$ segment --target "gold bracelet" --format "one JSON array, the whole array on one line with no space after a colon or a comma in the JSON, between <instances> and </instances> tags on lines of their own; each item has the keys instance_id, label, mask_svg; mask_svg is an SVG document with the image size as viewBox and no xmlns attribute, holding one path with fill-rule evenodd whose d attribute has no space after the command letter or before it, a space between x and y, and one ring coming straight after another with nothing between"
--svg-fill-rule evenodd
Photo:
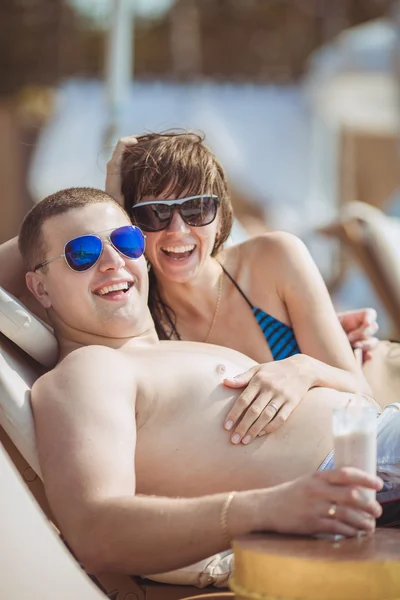
<instances>
[{"instance_id":1,"label":"gold bracelet","mask_svg":"<svg viewBox=\"0 0 400 600\"><path fill-rule=\"evenodd\" d=\"M228 544L230 547L231 541L231 537L228 526L228 517L229 509L236 492L230 492L226 498L222 506L220 518L220 525L223 538Z\"/></svg>"}]
</instances>

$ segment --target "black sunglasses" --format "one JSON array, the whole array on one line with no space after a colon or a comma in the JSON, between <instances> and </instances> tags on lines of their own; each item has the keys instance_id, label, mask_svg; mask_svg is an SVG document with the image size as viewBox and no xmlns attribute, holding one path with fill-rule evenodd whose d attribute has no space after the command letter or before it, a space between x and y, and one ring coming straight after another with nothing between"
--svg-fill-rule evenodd
<instances>
[{"instance_id":1,"label":"black sunglasses","mask_svg":"<svg viewBox=\"0 0 400 600\"><path fill-rule=\"evenodd\" d=\"M156 232L164 230L170 225L175 210L178 210L181 217L186 224L193 227L202 227L211 224L216 217L219 203L219 198L215 195L198 195L174 200L152 200L138 203L132 206L132 216L136 224L145 232Z\"/></svg>"},{"instance_id":2,"label":"black sunglasses","mask_svg":"<svg viewBox=\"0 0 400 600\"><path fill-rule=\"evenodd\" d=\"M103 251L104 243L98 234L88 234L72 239L65 244L64 253L52 259L43 262L37 265L34 269L35 272L50 263L60 258L64 258L68 266L73 270L77 272L83 272L88 270L96 264L100 257ZM106 238L119 253L130 259L138 259L144 254L145 244L145 237L140 229L135 226L129 225L114 229L111 232ZM109 230L98 233L107 233Z\"/></svg>"}]
</instances>

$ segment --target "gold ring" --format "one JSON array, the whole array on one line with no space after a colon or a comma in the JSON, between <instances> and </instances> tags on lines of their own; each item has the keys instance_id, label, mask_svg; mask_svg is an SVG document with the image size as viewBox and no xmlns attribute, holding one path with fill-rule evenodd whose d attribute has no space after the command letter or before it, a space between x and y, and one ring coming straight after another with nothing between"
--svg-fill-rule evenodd
<instances>
[{"instance_id":1,"label":"gold ring","mask_svg":"<svg viewBox=\"0 0 400 600\"><path fill-rule=\"evenodd\" d=\"M337 509L337 505L335 503L331 503L328 512L328 516L331 518L335 518Z\"/></svg>"}]
</instances>

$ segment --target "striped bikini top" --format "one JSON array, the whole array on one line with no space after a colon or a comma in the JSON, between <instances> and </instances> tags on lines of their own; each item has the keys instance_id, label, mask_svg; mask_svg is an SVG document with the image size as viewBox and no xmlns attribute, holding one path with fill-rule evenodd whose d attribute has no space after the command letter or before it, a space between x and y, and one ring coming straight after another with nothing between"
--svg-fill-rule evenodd
<instances>
[{"instance_id":1,"label":"striped bikini top","mask_svg":"<svg viewBox=\"0 0 400 600\"><path fill-rule=\"evenodd\" d=\"M252 305L252 304L238 284L221 264L223 271L234 285L250 307L261 329L270 349L274 360L281 360L302 352L299 347L292 328L260 309Z\"/></svg>"}]
</instances>

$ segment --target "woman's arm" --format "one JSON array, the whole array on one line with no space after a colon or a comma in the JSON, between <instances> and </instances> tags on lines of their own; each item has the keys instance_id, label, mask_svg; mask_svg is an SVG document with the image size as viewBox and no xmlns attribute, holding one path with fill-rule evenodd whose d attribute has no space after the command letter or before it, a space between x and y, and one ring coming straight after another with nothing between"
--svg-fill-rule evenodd
<instances>
[{"instance_id":1,"label":"woman's arm","mask_svg":"<svg viewBox=\"0 0 400 600\"><path fill-rule=\"evenodd\" d=\"M253 271L253 277L260 290L258 297L261 297L263 283L267 275L270 285L275 287L287 323L291 325L302 353L330 365L354 374L357 369L350 344L340 324L326 286L318 269L304 244L293 235L279 232L258 238L255 243L259 246L257 254L258 258ZM368 392L368 386L363 391Z\"/></svg>"},{"instance_id":2,"label":"woman's arm","mask_svg":"<svg viewBox=\"0 0 400 600\"><path fill-rule=\"evenodd\" d=\"M326 387L343 391L371 395L370 389L363 375L358 379L356 365L351 347L335 312L326 287L316 266L302 242L289 234L277 233L251 240L247 258L252 279L251 296L254 303L261 308L266 308L265 295L265 281L268 276L270 299L273 288L278 293L275 316L293 327L302 354L283 360L256 366L235 378L225 380L225 385L234 388L245 388L226 417L225 428L231 432L232 443L249 443L257 436L272 432L284 423L308 390L314 387Z\"/></svg>"},{"instance_id":3,"label":"woman's arm","mask_svg":"<svg viewBox=\"0 0 400 600\"><path fill-rule=\"evenodd\" d=\"M255 366L244 373L232 378L224 380L224 385L231 388L238 389L244 388L227 415L224 424L225 429L231 432L231 441L235 444L243 443L248 444L256 437L271 433L277 429L288 419L307 391L314 387L324 387L346 392L354 392L357 387L356 375L352 372L333 367L305 354L299 354L286 359ZM364 385L362 392L365 396Z\"/></svg>"},{"instance_id":4,"label":"woman's arm","mask_svg":"<svg viewBox=\"0 0 400 600\"><path fill-rule=\"evenodd\" d=\"M38 303L26 287L25 280L26 269L19 251L18 244L18 238L16 237L0 245L0 263L1 267L0 274L0 286L16 297L30 310L44 321L48 321L46 313L42 306Z\"/></svg>"}]
</instances>

